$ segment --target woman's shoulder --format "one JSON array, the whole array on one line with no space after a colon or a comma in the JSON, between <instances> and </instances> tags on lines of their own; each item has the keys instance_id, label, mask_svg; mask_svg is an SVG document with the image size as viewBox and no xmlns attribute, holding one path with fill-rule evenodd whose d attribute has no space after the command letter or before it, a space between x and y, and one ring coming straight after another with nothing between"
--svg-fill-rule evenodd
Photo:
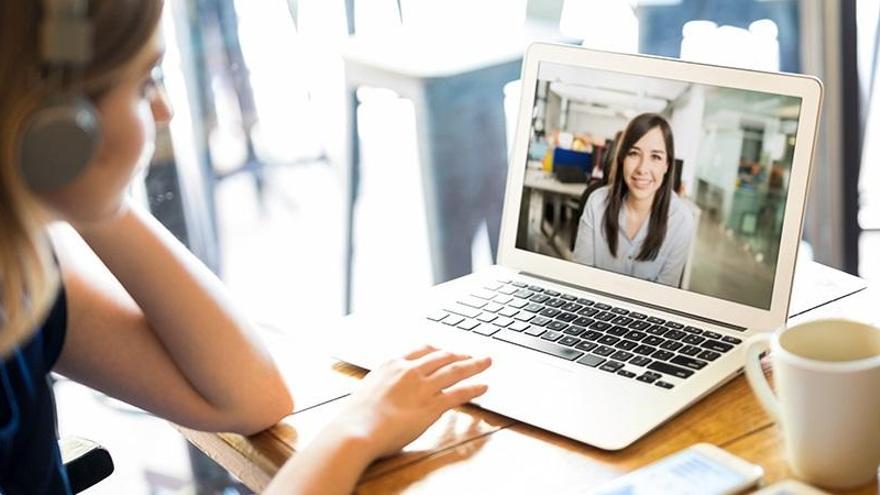
<instances>
[{"instance_id":1,"label":"woman's shoulder","mask_svg":"<svg viewBox=\"0 0 880 495\"><path fill-rule=\"evenodd\" d=\"M669 210L669 218L670 224L675 225L679 229L689 231L693 231L695 227L696 207L691 201L680 198L677 193L673 193L671 198Z\"/></svg>"},{"instance_id":2,"label":"woman's shoulder","mask_svg":"<svg viewBox=\"0 0 880 495\"><path fill-rule=\"evenodd\" d=\"M607 199L610 189L610 185L604 185L594 190L589 196L587 203L587 207L594 208L600 205L604 205Z\"/></svg>"}]
</instances>

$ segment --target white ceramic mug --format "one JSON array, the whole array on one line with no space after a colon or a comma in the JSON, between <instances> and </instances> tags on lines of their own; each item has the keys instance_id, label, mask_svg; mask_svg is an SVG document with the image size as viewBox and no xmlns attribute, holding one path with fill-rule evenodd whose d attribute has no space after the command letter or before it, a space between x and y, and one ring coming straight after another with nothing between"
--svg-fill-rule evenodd
<instances>
[{"instance_id":1,"label":"white ceramic mug","mask_svg":"<svg viewBox=\"0 0 880 495\"><path fill-rule=\"evenodd\" d=\"M785 441L786 455L790 466L796 475L812 483L829 488L849 488L867 483L877 476L880 459L880 329L871 325L840 319L807 322L754 337L747 344L745 369L749 383L763 406L781 427ZM776 394L772 391L763 373L759 356L770 348Z\"/></svg>"}]
</instances>

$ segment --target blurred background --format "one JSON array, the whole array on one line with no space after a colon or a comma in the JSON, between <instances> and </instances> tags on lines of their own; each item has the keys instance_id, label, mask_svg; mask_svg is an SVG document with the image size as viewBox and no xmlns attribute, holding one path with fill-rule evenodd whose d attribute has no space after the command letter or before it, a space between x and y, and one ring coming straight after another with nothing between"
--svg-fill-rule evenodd
<instances>
[{"instance_id":1,"label":"blurred background","mask_svg":"<svg viewBox=\"0 0 880 495\"><path fill-rule=\"evenodd\" d=\"M353 310L374 307L392 299L404 303L421 289L493 263L510 139L519 93L517 80L525 45L540 40L763 69L813 74L824 80L826 91L802 250L808 257L872 280L880 280L880 140L864 138L880 133L880 98L875 99L880 0L165 0L164 34L168 49L162 69L176 115L169 128L160 133L156 157L144 181L133 191L162 222L227 283L233 295L265 332L279 335L322 326ZM82 435L104 443L113 454L117 472L88 493L246 493L245 489L192 449L170 425L62 379L56 385L61 435Z\"/></svg>"}]
</instances>

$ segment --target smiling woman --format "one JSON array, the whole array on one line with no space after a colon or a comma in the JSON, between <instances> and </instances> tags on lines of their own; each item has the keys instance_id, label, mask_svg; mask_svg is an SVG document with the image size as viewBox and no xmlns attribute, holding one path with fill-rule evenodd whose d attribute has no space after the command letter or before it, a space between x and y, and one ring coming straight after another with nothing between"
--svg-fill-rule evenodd
<instances>
[{"instance_id":1,"label":"smiling woman","mask_svg":"<svg viewBox=\"0 0 880 495\"><path fill-rule=\"evenodd\" d=\"M693 216L673 190L674 142L672 131L666 119L657 114L645 113L633 118L626 127L615 157L609 185L598 189L590 195L580 220L572 259L580 263L672 286L679 286L695 231Z\"/></svg>"}]
</instances>

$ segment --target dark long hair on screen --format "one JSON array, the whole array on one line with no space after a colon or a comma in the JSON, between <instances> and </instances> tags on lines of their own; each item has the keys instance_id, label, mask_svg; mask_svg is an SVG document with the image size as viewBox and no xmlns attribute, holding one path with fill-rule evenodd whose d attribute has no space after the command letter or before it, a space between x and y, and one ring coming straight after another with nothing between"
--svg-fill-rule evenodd
<instances>
[{"instance_id":1,"label":"dark long hair on screen","mask_svg":"<svg viewBox=\"0 0 880 495\"><path fill-rule=\"evenodd\" d=\"M603 221L605 235L611 255L617 256L618 234L619 225L618 221L620 210L628 190L624 177L623 163L627 153L646 133L655 128L659 128L663 135L666 148L667 169L660 187L656 192L652 204L647 236L635 261L650 261L656 259L666 234L669 206L673 192L674 162L674 143L671 128L665 118L656 113L644 113L633 118L626 127L614 158L614 168Z\"/></svg>"}]
</instances>

